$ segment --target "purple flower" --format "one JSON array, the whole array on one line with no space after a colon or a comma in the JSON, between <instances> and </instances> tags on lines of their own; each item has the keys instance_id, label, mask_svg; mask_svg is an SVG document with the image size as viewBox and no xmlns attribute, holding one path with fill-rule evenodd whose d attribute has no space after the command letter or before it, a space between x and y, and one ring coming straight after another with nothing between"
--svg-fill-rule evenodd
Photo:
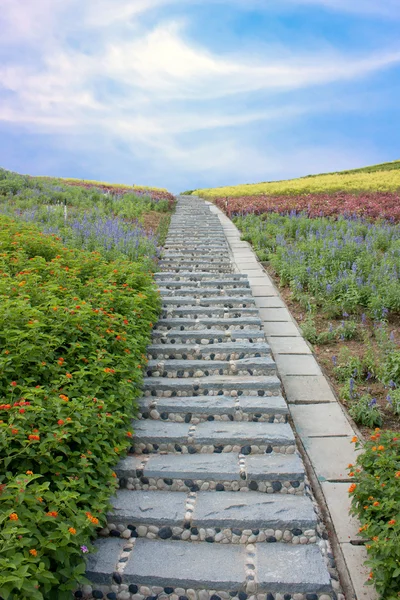
<instances>
[{"instance_id":1,"label":"purple flower","mask_svg":"<svg viewBox=\"0 0 400 600\"><path fill-rule=\"evenodd\" d=\"M89 551L87 547L88 546L82 545L81 548L82 553L88 553Z\"/></svg>"},{"instance_id":2,"label":"purple flower","mask_svg":"<svg viewBox=\"0 0 400 600\"><path fill-rule=\"evenodd\" d=\"M377 403L376 399L374 398L372 398L368 405L371 408L373 408Z\"/></svg>"}]
</instances>

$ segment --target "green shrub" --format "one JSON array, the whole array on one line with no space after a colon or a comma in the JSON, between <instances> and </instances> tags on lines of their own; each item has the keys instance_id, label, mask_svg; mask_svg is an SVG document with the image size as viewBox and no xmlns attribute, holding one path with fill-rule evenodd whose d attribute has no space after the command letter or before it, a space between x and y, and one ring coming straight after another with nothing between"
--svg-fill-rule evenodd
<instances>
[{"instance_id":1,"label":"green shrub","mask_svg":"<svg viewBox=\"0 0 400 600\"><path fill-rule=\"evenodd\" d=\"M367 564L371 567L370 582L374 584L382 600L398 600L400 589L400 436L393 432L376 430L363 447L361 442L356 441L356 448L364 450L358 455L356 465L349 465L350 475L355 475L356 481L349 488L352 500L352 513L358 517L362 525L360 529L369 540L366 546L368 553L368 559Z\"/></svg>"},{"instance_id":2,"label":"green shrub","mask_svg":"<svg viewBox=\"0 0 400 600\"><path fill-rule=\"evenodd\" d=\"M3 600L70 599L71 591L82 577L85 569L83 554L92 548L90 539L104 518L110 495L115 487L114 465L130 445L131 421L142 378L142 369L152 324L158 319L159 297L146 266L124 260L106 261L97 253L65 248L57 237L42 234L35 226L19 224L6 217L0 217L0 410L0 588Z\"/></svg>"}]
</instances>

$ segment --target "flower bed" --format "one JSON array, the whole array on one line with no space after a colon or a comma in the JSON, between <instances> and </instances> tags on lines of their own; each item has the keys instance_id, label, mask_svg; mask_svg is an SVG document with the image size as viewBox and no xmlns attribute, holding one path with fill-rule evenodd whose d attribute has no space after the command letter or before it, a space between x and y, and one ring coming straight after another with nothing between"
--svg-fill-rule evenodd
<instances>
[{"instance_id":1,"label":"flower bed","mask_svg":"<svg viewBox=\"0 0 400 600\"><path fill-rule=\"evenodd\" d=\"M58 237L42 234L35 225L21 223L0 215L0 418L0 596L5 599L67 599L85 571L84 554L91 549L90 538L94 535L96 526L103 524L110 494L114 488L114 466L130 444L132 415L140 387L145 348L149 341L152 324L158 319L159 301L148 264L143 264L143 256L137 263L121 258L109 262L98 253L65 247Z\"/></svg>"},{"instance_id":2,"label":"flower bed","mask_svg":"<svg viewBox=\"0 0 400 600\"><path fill-rule=\"evenodd\" d=\"M373 191L369 192L350 193L345 191L340 191L333 193L312 193L304 195L284 196L262 196L218 197L214 199L215 204L224 211L230 217L251 214L258 215L271 212L282 214L304 214L311 218L323 216L337 218L341 216L356 217L362 217L370 219L386 219L392 222L400 222L400 192L377 192Z\"/></svg>"},{"instance_id":3,"label":"flower bed","mask_svg":"<svg viewBox=\"0 0 400 600\"><path fill-rule=\"evenodd\" d=\"M350 476L355 476L355 482L350 486L349 491L352 497L352 512L357 516L361 523L360 533L367 538L368 563L371 569L370 576L370 582L374 584L382 599L387 600L395 600L399 598L400 588L400 437L392 432L388 431L384 432L377 429L364 445L355 440L357 448L363 449L363 453L358 456L356 465L349 465Z\"/></svg>"}]
</instances>

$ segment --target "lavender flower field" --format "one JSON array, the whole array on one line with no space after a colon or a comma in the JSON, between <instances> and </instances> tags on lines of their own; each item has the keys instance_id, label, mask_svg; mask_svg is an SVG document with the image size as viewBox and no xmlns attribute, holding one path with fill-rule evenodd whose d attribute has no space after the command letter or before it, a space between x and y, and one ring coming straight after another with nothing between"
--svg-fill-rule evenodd
<instances>
[{"instance_id":1,"label":"lavender flower field","mask_svg":"<svg viewBox=\"0 0 400 600\"><path fill-rule=\"evenodd\" d=\"M159 222L163 230L167 228L169 215L173 206L173 196L165 192L141 189L106 187L102 184L97 187L92 184L79 186L77 182L64 183L60 180L23 176L0 169L0 213L25 221L37 223L43 232L53 234L60 238L67 246L101 253L104 258L111 260L121 257L134 261L141 259L152 262L160 256L160 232L145 226L144 219L150 213L159 214Z\"/></svg>"},{"instance_id":2,"label":"lavender flower field","mask_svg":"<svg viewBox=\"0 0 400 600\"><path fill-rule=\"evenodd\" d=\"M277 213L250 214L233 218L242 233L243 239L252 243L258 256L280 285L285 299L302 326L304 335L312 345L321 363L330 375L340 397L357 423L363 427L389 426L397 431L400 426L400 225L383 220L373 221L357 217L313 217L293 211L285 216Z\"/></svg>"}]
</instances>

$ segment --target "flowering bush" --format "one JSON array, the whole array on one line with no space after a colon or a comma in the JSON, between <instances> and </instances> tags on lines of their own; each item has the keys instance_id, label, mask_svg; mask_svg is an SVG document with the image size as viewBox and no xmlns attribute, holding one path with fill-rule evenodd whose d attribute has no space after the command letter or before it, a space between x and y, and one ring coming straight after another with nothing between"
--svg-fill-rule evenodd
<instances>
[{"instance_id":1,"label":"flowering bush","mask_svg":"<svg viewBox=\"0 0 400 600\"><path fill-rule=\"evenodd\" d=\"M371 568L370 581L375 585L383 600L393 600L398 599L400 591L400 437L389 431L381 431L377 429L367 442L363 445L355 438L356 447L364 450L358 457L356 465L349 465L350 476L355 477L355 482L350 486L349 491L352 501L352 511L359 519L361 523L360 532L369 539L366 546L368 553L368 563Z\"/></svg>"},{"instance_id":2,"label":"flowering bush","mask_svg":"<svg viewBox=\"0 0 400 600\"><path fill-rule=\"evenodd\" d=\"M90 539L103 520L115 479L113 468L119 457L130 445L132 415L140 387L145 348L149 341L152 323L158 318L159 299L147 266L122 259L108 262L97 252L90 252L65 247L57 237L42 234L33 224L21 224L3 216L0 220L0 423L0 589L3 599L69 599L72 590L85 571L83 555L92 549Z\"/></svg>"}]
</instances>

